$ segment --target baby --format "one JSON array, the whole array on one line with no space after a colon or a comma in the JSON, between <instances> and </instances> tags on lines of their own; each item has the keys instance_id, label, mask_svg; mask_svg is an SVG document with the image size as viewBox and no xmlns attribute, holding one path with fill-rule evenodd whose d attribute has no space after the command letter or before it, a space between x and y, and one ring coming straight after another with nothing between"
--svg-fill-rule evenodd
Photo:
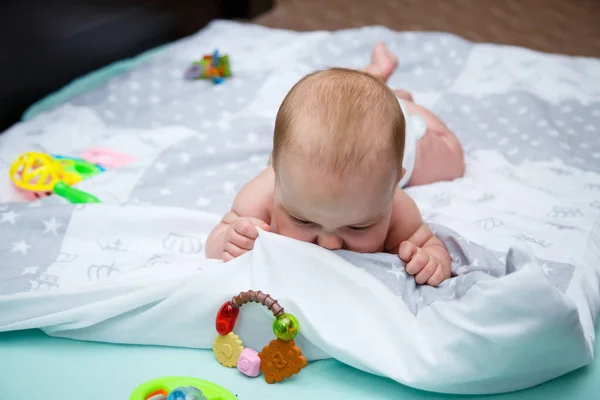
<instances>
[{"instance_id":1,"label":"baby","mask_svg":"<svg viewBox=\"0 0 600 400\"><path fill-rule=\"evenodd\" d=\"M457 139L441 121L429 111L413 103L409 92L390 90L385 83L397 65L397 59L379 42L373 50L371 65L361 71L338 68L315 72L301 79L288 93L280 107L276 119L271 164L239 191L232 208L212 231L207 242L206 257L229 261L251 250L258 235L258 228L319 245L327 249L345 249L362 253L385 252L396 254L406 263L406 272L414 276L418 284L437 285L451 276L451 259L443 244L424 223L416 203L400 188L407 185L416 185L457 178L463 174L464 164L462 149Z\"/></svg>"}]
</instances>

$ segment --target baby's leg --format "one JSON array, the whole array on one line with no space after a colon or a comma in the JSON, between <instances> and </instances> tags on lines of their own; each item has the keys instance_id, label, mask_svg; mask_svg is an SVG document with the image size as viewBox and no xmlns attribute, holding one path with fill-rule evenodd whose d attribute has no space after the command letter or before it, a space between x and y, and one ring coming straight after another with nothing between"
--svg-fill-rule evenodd
<instances>
[{"instance_id":1,"label":"baby's leg","mask_svg":"<svg viewBox=\"0 0 600 400\"><path fill-rule=\"evenodd\" d=\"M439 181L452 180L462 176L465 168L463 150L461 145L456 136L450 130L437 116L427 109L410 101L406 101L406 106L408 114L415 114L421 116L424 120L427 126L426 132L417 142L414 170L407 186L423 185Z\"/></svg>"},{"instance_id":2,"label":"baby's leg","mask_svg":"<svg viewBox=\"0 0 600 400\"><path fill-rule=\"evenodd\" d=\"M367 72L387 84L387 81L398 65L398 60L396 56L388 50L383 42L377 42L372 50L370 64L360 71Z\"/></svg>"},{"instance_id":3,"label":"baby's leg","mask_svg":"<svg viewBox=\"0 0 600 400\"><path fill-rule=\"evenodd\" d=\"M383 42L377 42L372 50L371 61L369 65L361 70L361 71L369 73L383 82L386 83L391 75L398 66L398 58L387 48ZM394 91L395 95L400 98L407 101L414 101L411 93L404 90L398 89Z\"/></svg>"},{"instance_id":4,"label":"baby's leg","mask_svg":"<svg viewBox=\"0 0 600 400\"><path fill-rule=\"evenodd\" d=\"M464 158L461 144L456 137L440 119L427 109L413 103L413 98L410 92L402 90L393 90L396 96L406 101L407 114L417 114L423 118L427 126L426 132L417 143L414 169L407 186L421 185L444 180L451 180L464 175ZM386 83L398 64L398 58L387 49L383 42L377 42L372 51L371 62L363 71L371 74Z\"/></svg>"}]
</instances>

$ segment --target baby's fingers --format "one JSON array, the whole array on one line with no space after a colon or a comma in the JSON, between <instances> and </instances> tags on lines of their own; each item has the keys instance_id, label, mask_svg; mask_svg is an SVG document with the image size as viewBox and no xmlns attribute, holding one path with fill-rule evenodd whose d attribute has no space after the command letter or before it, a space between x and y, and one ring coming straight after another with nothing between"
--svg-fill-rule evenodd
<instances>
[{"instance_id":1,"label":"baby's fingers","mask_svg":"<svg viewBox=\"0 0 600 400\"><path fill-rule=\"evenodd\" d=\"M269 225L263 221L259 220L257 220L257 223L254 223L255 226L265 231L270 232L271 230L270 225Z\"/></svg>"},{"instance_id":2,"label":"baby's fingers","mask_svg":"<svg viewBox=\"0 0 600 400\"><path fill-rule=\"evenodd\" d=\"M436 286L446 279L447 279L446 274L441 264L438 264L436 269L429 279L427 280L427 284L431 286Z\"/></svg>"},{"instance_id":3,"label":"baby's fingers","mask_svg":"<svg viewBox=\"0 0 600 400\"><path fill-rule=\"evenodd\" d=\"M398 254L400 259L405 262L407 263L411 261L413 257L417 252L418 249L417 246L412 243L408 241L403 241L400 246Z\"/></svg>"},{"instance_id":4,"label":"baby's fingers","mask_svg":"<svg viewBox=\"0 0 600 400\"><path fill-rule=\"evenodd\" d=\"M435 258L428 255L428 260L426 264L419 273L415 276L415 280L417 284L423 284L429 281L436 271L439 266L439 264Z\"/></svg>"},{"instance_id":5,"label":"baby's fingers","mask_svg":"<svg viewBox=\"0 0 600 400\"><path fill-rule=\"evenodd\" d=\"M243 219L239 219L235 222L233 226L233 230L237 233L253 240L258 237L258 231L256 227L250 219L245 218Z\"/></svg>"},{"instance_id":6,"label":"baby's fingers","mask_svg":"<svg viewBox=\"0 0 600 400\"><path fill-rule=\"evenodd\" d=\"M417 250L416 254L412 256L411 261L407 263L406 268L407 273L411 275L416 275L422 271L428 263L430 258L428 253L418 250Z\"/></svg>"},{"instance_id":7,"label":"baby's fingers","mask_svg":"<svg viewBox=\"0 0 600 400\"><path fill-rule=\"evenodd\" d=\"M224 251L223 252L222 257L222 261L226 263L227 262L232 260L236 258L229 253L230 252Z\"/></svg>"},{"instance_id":8,"label":"baby's fingers","mask_svg":"<svg viewBox=\"0 0 600 400\"><path fill-rule=\"evenodd\" d=\"M248 252L248 250L244 249L241 248L234 244L230 242L227 242L224 247L223 252L223 261L226 261L225 258L229 258L229 260L235 258L236 258ZM230 259L227 255L231 255Z\"/></svg>"},{"instance_id":9,"label":"baby's fingers","mask_svg":"<svg viewBox=\"0 0 600 400\"><path fill-rule=\"evenodd\" d=\"M239 233L232 229L228 236L228 241L242 249L248 250L252 250L254 245L255 240L243 235Z\"/></svg>"}]
</instances>

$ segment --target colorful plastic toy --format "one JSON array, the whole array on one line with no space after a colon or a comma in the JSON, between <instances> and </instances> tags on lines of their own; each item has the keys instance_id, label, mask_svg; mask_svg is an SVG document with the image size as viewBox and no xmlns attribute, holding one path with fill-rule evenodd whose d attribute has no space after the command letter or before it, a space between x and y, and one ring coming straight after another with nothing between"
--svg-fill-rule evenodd
<instances>
[{"instance_id":1,"label":"colorful plastic toy","mask_svg":"<svg viewBox=\"0 0 600 400\"><path fill-rule=\"evenodd\" d=\"M239 294L221 306L216 317L216 329L218 334L213 344L213 350L218 362L227 367L232 368L237 366L238 370L248 376L255 377L262 371L265 376L266 382L270 384L281 381L297 373L308 364L299 347L295 345L294 339L299 331L299 322L293 315L286 313L276 300L269 295L259 291L250 290ZM258 353L252 349L244 348L241 340L233 331L241 306L249 302L254 302L266 306L274 315L273 329L276 339L273 340Z\"/></svg>"},{"instance_id":2,"label":"colorful plastic toy","mask_svg":"<svg viewBox=\"0 0 600 400\"><path fill-rule=\"evenodd\" d=\"M102 167L87 162L83 160L61 156L55 157L43 153L33 152L27 152L20 155L9 169L9 176L15 187L29 200L35 200L55 193L72 202L100 202L97 198L85 192L70 188L70 186L103 171Z\"/></svg>"},{"instance_id":3,"label":"colorful plastic toy","mask_svg":"<svg viewBox=\"0 0 600 400\"><path fill-rule=\"evenodd\" d=\"M73 204L96 203L100 203L100 200L94 196L88 193L71 187L67 185L61 181L60 181L55 184L53 191L56 194L64 198Z\"/></svg>"},{"instance_id":4,"label":"colorful plastic toy","mask_svg":"<svg viewBox=\"0 0 600 400\"><path fill-rule=\"evenodd\" d=\"M106 168L117 168L127 164L133 161L134 157L112 150L101 148L88 148L81 153L81 158L85 160L90 163Z\"/></svg>"},{"instance_id":5,"label":"colorful plastic toy","mask_svg":"<svg viewBox=\"0 0 600 400\"><path fill-rule=\"evenodd\" d=\"M190 377L174 376L153 379L142 384L135 389L130 396L129 400L238 400L234 394L218 385L208 381Z\"/></svg>"},{"instance_id":6,"label":"colorful plastic toy","mask_svg":"<svg viewBox=\"0 0 600 400\"><path fill-rule=\"evenodd\" d=\"M204 396L201 390L193 386L187 386L183 387L180 387L173 390L168 396L167 400L207 400L206 396Z\"/></svg>"},{"instance_id":7,"label":"colorful plastic toy","mask_svg":"<svg viewBox=\"0 0 600 400\"><path fill-rule=\"evenodd\" d=\"M105 171L105 168L100 165L93 164L85 160L76 158L58 155L52 155L52 158L59 160L65 171L80 176L81 180L85 180Z\"/></svg>"},{"instance_id":8,"label":"colorful plastic toy","mask_svg":"<svg viewBox=\"0 0 600 400\"><path fill-rule=\"evenodd\" d=\"M185 75L185 79L191 80L202 79L211 79L216 84L222 83L225 78L232 77L228 55L220 56L218 50L215 50L212 55L205 55L202 60L194 62L186 71Z\"/></svg>"}]
</instances>

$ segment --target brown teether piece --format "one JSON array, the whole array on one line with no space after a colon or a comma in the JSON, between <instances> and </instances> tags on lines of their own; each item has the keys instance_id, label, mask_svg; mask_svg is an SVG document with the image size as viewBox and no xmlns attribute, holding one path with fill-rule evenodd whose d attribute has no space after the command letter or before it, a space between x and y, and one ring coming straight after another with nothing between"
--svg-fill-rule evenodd
<instances>
[{"instance_id":1,"label":"brown teether piece","mask_svg":"<svg viewBox=\"0 0 600 400\"><path fill-rule=\"evenodd\" d=\"M281 381L295 374L299 373L301 369L307 365L307 359L303 356L299 347L295 345L294 340L285 341L278 339L271 341L268 345L264 347L258 355L261 360L260 368L264 375L266 382L270 384Z\"/></svg>"}]
</instances>

